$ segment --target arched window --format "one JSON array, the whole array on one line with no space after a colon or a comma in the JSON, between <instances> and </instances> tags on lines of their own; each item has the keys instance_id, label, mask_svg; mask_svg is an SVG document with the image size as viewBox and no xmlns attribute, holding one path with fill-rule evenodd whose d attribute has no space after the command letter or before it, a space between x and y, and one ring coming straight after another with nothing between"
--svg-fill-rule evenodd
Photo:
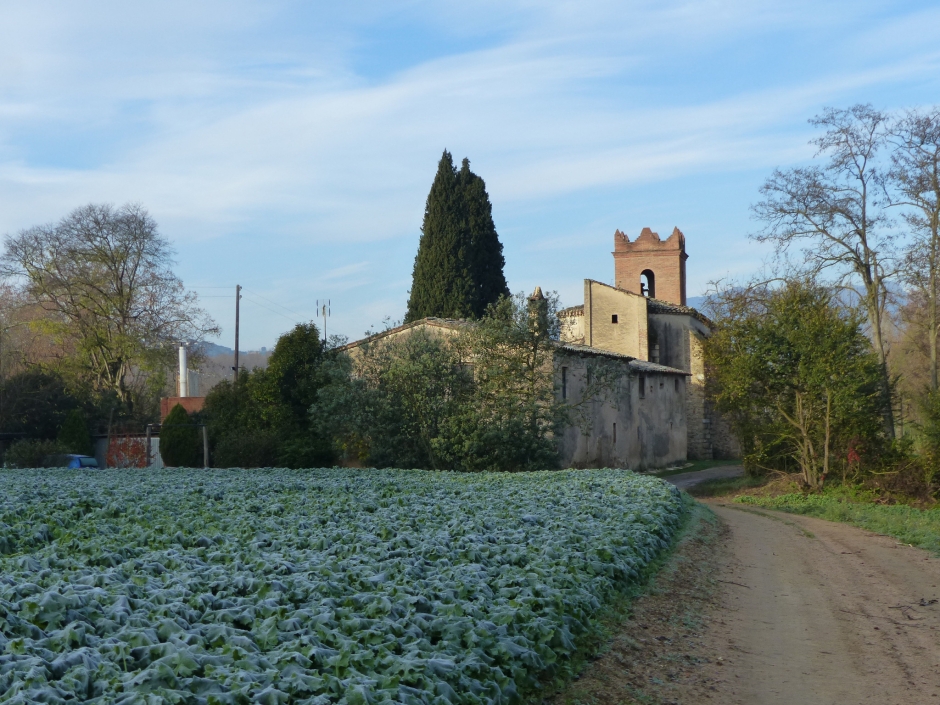
<instances>
[{"instance_id":1,"label":"arched window","mask_svg":"<svg viewBox=\"0 0 940 705\"><path fill-rule=\"evenodd\" d=\"M640 279L641 294L650 298L655 298L655 275L651 270L647 269L641 272Z\"/></svg>"}]
</instances>

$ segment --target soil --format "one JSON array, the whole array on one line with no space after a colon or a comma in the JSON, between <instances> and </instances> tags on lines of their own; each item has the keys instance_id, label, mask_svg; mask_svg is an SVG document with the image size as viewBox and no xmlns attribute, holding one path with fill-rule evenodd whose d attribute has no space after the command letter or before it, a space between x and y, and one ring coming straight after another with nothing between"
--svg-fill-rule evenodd
<instances>
[{"instance_id":1,"label":"soil","mask_svg":"<svg viewBox=\"0 0 940 705\"><path fill-rule=\"evenodd\" d=\"M940 702L940 558L858 528L816 519L716 502L709 503L713 519L703 507L644 597L635 600L630 618L616 629L605 653L584 669L579 679L549 702L556 704L679 703L843 704L868 703L884 705Z\"/></svg>"}]
</instances>

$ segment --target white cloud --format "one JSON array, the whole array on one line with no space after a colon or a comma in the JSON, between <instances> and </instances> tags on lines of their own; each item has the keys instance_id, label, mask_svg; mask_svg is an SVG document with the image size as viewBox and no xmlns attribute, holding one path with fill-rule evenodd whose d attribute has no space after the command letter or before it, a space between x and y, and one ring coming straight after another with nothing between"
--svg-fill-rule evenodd
<instances>
[{"instance_id":1,"label":"white cloud","mask_svg":"<svg viewBox=\"0 0 940 705\"><path fill-rule=\"evenodd\" d=\"M498 213L529 212L573 196L606 204L628 189L691 175L710 180L810 158L808 118L823 106L869 99L916 104L936 95L939 56L927 39L937 10L892 14L880 3L674 2L436 3L368 3L352 7L289 3L183 3L175 1L156 5L42 3L7 9L0 31L0 233L47 221L86 201L142 201L183 251L237 234L263 233L269 246L251 263L224 256L206 263L211 279L233 279L249 269L272 283L271 297L283 303L291 290L309 292L305 277L347 294L351 317L373 318L387 294L365 293L365 283L380 281L405 291L411 262L401 253L383 260L363 253L362 244L416 237L431 176L442 148L469 158L486 180ZM400 52L409 43L453 42L460 50L436 49L396 70L370 75L355 68L387 26L401 29ZM530 251L544 251L577 226L565 224L552 234L516 228L515 237L542 243ZM789 41L817 35L830 37L807 57L787 54ZM334 248L329 263L300 262L315 244ZM777 60L791 62L793 70L775 74ZM68 155L81 145L82 158Z\"/></svg>"}]
</instances>

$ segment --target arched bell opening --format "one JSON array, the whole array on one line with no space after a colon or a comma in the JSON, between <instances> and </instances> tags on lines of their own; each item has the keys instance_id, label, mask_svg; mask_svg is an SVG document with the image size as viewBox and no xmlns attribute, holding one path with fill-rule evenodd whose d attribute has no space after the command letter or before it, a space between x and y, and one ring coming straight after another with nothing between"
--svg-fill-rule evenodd
<instances>
[{"instance_id":1,"label":"arched bell opening","mask_svg":"<svg viewBox=\"0 0 940 705\"><path fill-rule=\"evenodd\" d=\"M655 275L651 270L647 269L641 272L640 277L640 286L642 295L650 298L655 298Z\"/></svg>"}]
</instances>

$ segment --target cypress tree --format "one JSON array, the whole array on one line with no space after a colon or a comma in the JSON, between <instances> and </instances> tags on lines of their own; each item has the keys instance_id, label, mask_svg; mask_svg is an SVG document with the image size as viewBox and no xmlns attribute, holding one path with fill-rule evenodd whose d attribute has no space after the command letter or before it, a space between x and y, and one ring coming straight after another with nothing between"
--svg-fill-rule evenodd
<instances>
[{"instance_id":1,"label":"cypress tree","mask_svg":"<svg viewBox=\"0 0 940 705\"><path fill-rule=\"evenodd\" d=\"M202 467L203 456L198 427L192 425L192 418L180 404L176 404L164 420L160 430L159 450L164 463L168 467Z\"/></svg>"},{"instance_id":2,"label":"cypress tree","mask_svg":"<svg viewBox=\"0 0 940 705\"><path fill-rule=\"evenodd\" d=\"M470 170L468 160L464 158L460 172L456 170L450 153L445 150L427 200L421 239L415 261L412 286L405 322L431 316L455 318L477 318L483 315L487 306L509 292L503 273L504 260L501 245L492 219L491 206L484 181Z\"/></svg>"},{"instance_id":3,"label":"cypress tree","mask_svg":"<svg viewBox=\"0 0 940 705\"><path fill-rule=\"evenodd\" d=\"M472 315L473 284L471 271L470 242L462 217L463 201L451 155L445 149L427 200L418 252L415 260L412 287L405 321L408 322L431 316L457 318L465 318Z\"/></svg>"},{"instance_id":4,"label":"cypress tree","mask_svg":"<svg viewBox=\"0 0 940 705\"><path fill-rule=\"evenodd\" d=\"M496 301L502 296L509 296L509 291L503 271L504 265L503 247L499 240L492 216L492 209L484 180L470 170L469 160L464 157L458 179L463 196L464 217L470 235L471 249L471 269L474 288L471 306L475 318L483 316L488 306Z\"/></svg>"}]
</instances>

